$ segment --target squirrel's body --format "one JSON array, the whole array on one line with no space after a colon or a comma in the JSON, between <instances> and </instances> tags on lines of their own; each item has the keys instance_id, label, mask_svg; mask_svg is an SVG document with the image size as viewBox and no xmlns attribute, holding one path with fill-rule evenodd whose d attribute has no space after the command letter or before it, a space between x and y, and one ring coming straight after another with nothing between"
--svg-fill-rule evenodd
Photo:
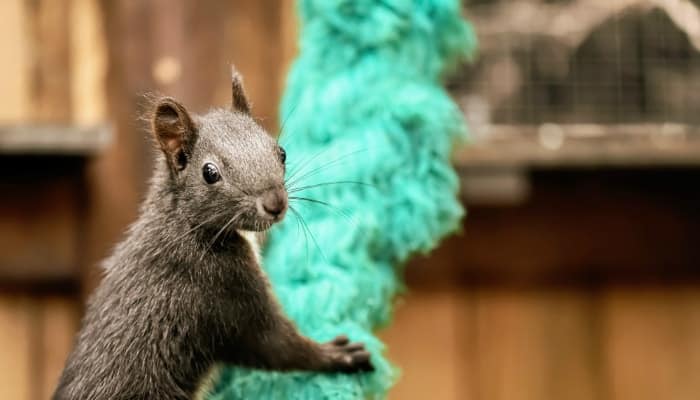
<instances>
[{"instance_id":1,"label":"squirrel's body","mask_svg":"<svg viewBox=\"0 0 700 400\"><path fill-rule=\"evenodd\" d=\"M189 398L213 362L235 361L235 354L227 354L234 343L243 344L245 338L240 336L244 331L262 332L269 320L271 300L265 279L257 265L256 258L247 240L234 232L216 243L217 248L202 257L207 242L195 237L196 233L185 233L187 225L175 215L149 215L147 210L154 204L169 202L157 192L146 203L145 212L105 265L106 274L89 305L80 338L66 369L75 375L64 377L62 384L68 394L78 378L82 387L91 388L96 398L110 399L125 398ZM166 239L181 234L192 235L192 240L181 241L195 246L174 245ZM197 270L187 267L197 264Z\"/></svg>"},{"instance_id":2,"label":"squirrel's body","mask_svg":"<svg viewBox=\"0 0 700 400\"><path fill-rule=\"evenodd\" d=\"M154 114L153 129L164 155L157 167L139 218L104 264L105 277L91 299L73 352L69 357L54 399L191 399L211 368L221 362L260 368L283 370L299 369L349 372L370 369L369 354L358 344L351 344L343 336L323 346L303 337L282 313L259 263L255 234L281 219L286 208L286 193L284 189L284 158L279 166L279 147L250 118L240 84L234 76L234 111L218 110L192 120L182 106L170 99L162 99ZM211 173L212 165L216 166L216 174Z\"/></svg>"}]
</instances>

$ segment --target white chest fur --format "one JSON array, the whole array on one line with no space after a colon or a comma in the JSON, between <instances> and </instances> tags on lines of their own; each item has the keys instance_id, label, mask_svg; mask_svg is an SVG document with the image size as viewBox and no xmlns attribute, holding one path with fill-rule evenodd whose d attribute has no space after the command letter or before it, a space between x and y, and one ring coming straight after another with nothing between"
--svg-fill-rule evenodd
<instances>
[{"instance_id":1,"label":"white chest fur","mask_svg":"<svg viewBox=\"0 0 700 400\"><path fill-rule=\"evenodd\" d=\"M249 244L255 256L256 261L259 265L261 262L261 253L258 232L251 231L239 230L238 232Z\"/></svg>"}]
</instances>

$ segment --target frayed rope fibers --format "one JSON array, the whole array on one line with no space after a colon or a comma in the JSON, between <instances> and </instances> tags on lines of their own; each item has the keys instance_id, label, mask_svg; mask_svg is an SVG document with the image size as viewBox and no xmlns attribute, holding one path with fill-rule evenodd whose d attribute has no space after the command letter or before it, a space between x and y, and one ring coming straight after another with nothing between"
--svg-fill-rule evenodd
<instances>
[{"instance_id":1,"label":"frayed rope fibers","mask_svg":"<svg viewBox=\"0 0 700 400\"><path fill-rule=\"evenodd\" d=\"M381 399L397 378L397 371L382 355L384 346L371 332L389 322L393 297L401 288L401 267L412 253L430 251L439 239L458 228L463 211L457 199L458 179L449 162L452 145L466 134L460 111L438 82L449 67L470 55L476 43L470 26L461 18L459 0L301 0L298 4L301 26L300 55L292 67L282 106L283 131L281 142L288 152L288 182L291 187L311 187L289 195L321 200L328 205L300 200L290 202L309 227L299 223L293 212L270 233L264 265L285 311L293 319L304 334L324 342L341 333L368 345L376 372L361 374L284 373L256 371L233 367L224 368L209 399ZM313 186L327 181L337 184Z\"/></svg>"}]
</instances>

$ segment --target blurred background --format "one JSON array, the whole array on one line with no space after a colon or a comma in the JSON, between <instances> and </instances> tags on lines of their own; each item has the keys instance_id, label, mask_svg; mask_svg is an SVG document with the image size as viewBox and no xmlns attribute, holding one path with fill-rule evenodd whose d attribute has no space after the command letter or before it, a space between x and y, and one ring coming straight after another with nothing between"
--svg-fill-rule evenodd
<instances>
[{"instance_id":1,"label":"blurred background","mask_svg":"<svg viewBox=\"0 0 700 400\"><path fill-rule=\"evenodd\" d=\"M481 47L476 63L461 68L446 83L470 122L471 144L458 150L453 159L462 179L461 196L469 211L462 233L449 239L430 257L418 257L405 271L409 289L398 301L394 324L380 333L404 373L391 399L539 400L544 399L697 399L700 392L700 244L700 96L700 0L473 0L464 2L464 14L474 23ZM256 115L271 132L278 132L277 108L287 69L297 50L294 5L291 0L147 0L2 0L0 36L0 233L0 399L48 399L78 327L83 301L99 280L98 264L134 219L151 169L152 150L138 118L144 93L154 91L178 97L195 112L229 102L229 63L242 71Z\"/></svg>"}]
</instances>

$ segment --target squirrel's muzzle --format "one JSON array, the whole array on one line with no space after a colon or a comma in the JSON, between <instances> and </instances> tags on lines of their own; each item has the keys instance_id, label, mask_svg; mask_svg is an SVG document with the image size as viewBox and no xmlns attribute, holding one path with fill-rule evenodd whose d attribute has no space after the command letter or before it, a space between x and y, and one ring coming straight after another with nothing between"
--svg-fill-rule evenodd
<instances>
[{"instance_id":1,"label":"squirrel's muzzle","mask_svg":"<svg viewBox=\"0 0 700 400\"><path fill-rule=\"evenodd\" d=\"M279 221L284 217L288 204L288 196L286 190L283 188L274 188L267 190L260 195L257 200L257 209L261 217L274 220L275 222Z\"/></svg>"}]
</instances>

